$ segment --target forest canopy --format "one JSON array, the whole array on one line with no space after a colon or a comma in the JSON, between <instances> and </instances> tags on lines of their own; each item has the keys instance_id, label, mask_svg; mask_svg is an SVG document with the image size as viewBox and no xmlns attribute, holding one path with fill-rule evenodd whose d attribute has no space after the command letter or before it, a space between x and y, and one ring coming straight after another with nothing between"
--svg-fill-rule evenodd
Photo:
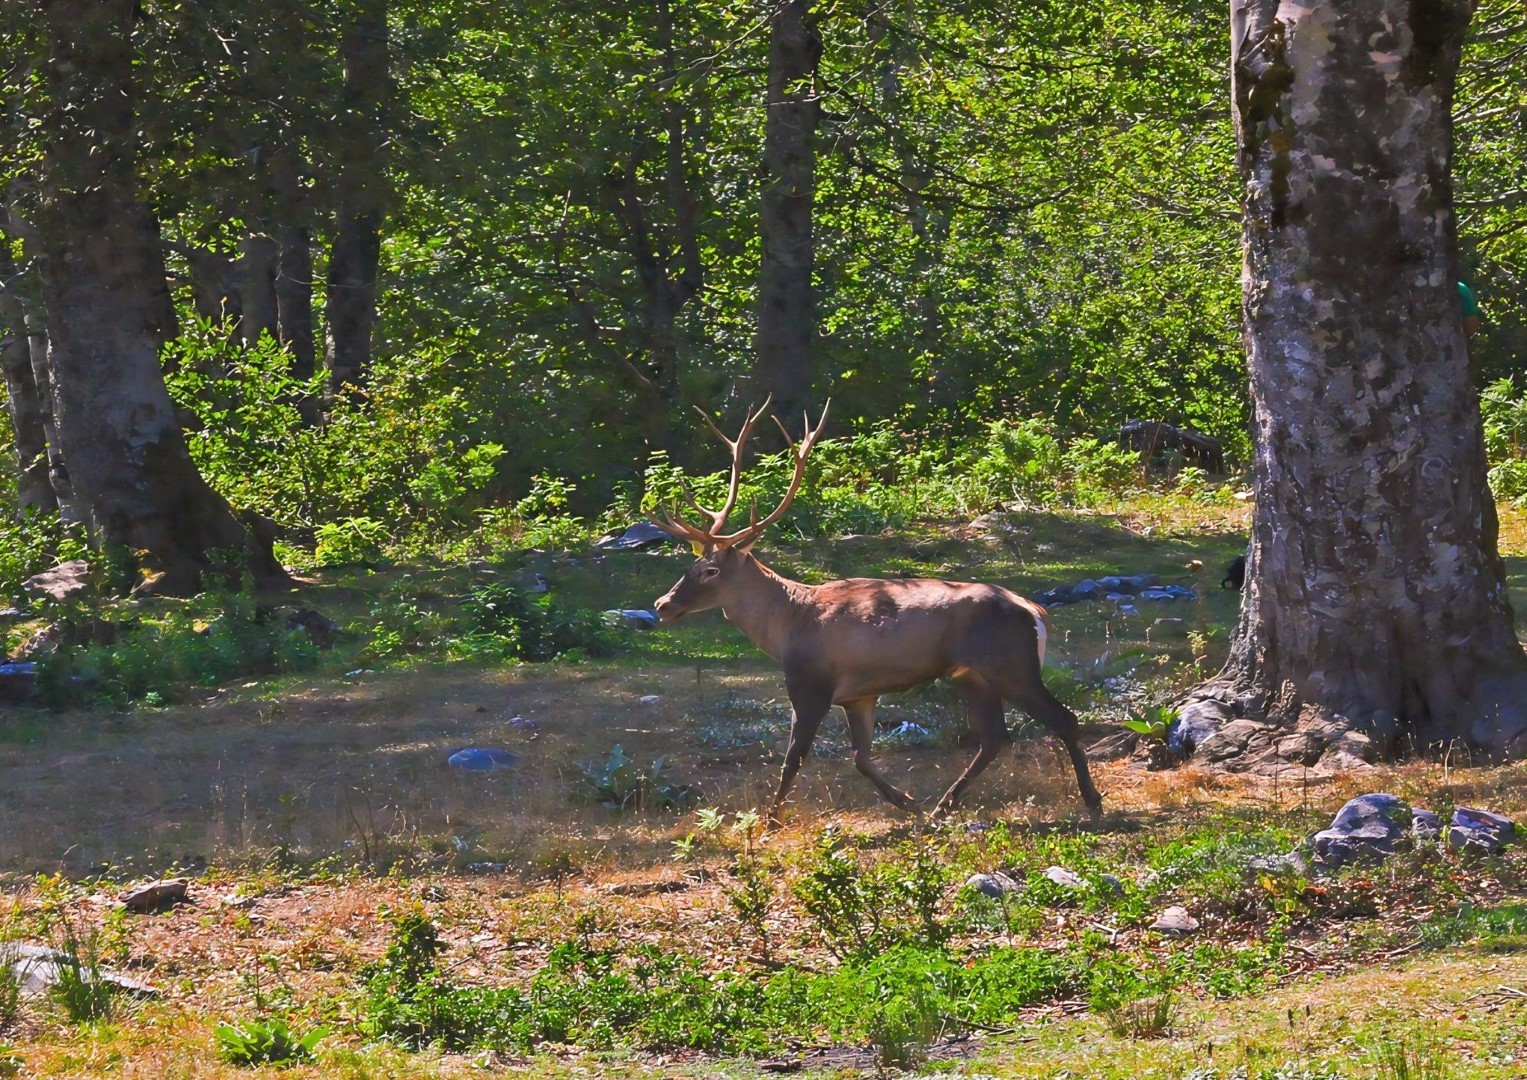
<instances>
[{"instance_id":1,"label":"forest canopy","mask_svg":"<svg viewBox=\"0 0 1527 1080\"><path fill-rule=\"evenodd\" d=\"M283 0L225 3L144 1L131 18L134 181L157 230L177 323L162 352L193 457L220 495L290 526L408 513L432 527L547 489L587 512L639 486L654 451L686 466L711 460L690 406L733 414L766 393L755 350L771 22L784 7L716 0L619 5L568 0L507 6L468 0ZM794 89L814 106L812 394L832 398L839 431L887 422L929 439L968 436L994 421L1039 418L1062 433L1107 438L1128 418L1164 419L1216 435L1244 458L1248 408L1239 328L1239 227L1223 6L1195 1L1067 2L1021 5L900 2L798 5L821 46L814 72ZM1473 353L1485 379L1513 374L1526 342L1527 128L1521 8L1507 0L1485 0L1474 17L1458 87L1456 173L1461 265L1485 312ZM4 16L6 276L27 297L46 101L40 7L15 5Z\"/></svg>"}]
</instances>

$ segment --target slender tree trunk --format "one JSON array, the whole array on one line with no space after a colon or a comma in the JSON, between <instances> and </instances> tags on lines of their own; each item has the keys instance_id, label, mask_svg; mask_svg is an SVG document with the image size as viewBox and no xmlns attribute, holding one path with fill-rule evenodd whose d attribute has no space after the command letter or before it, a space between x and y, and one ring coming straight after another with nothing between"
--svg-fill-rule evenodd
<instances>
[{"instance_id":1,"label":"slender tree trunk","mask_svg":"<svg viewBox=\"0 0 1527 1080\"><path fill-rule=\"evenodd\" d=\"M158 366L158 341L165 331L161 298L165 285L161 249L136 194L131 30L135 0L44 0L40 5L47 50L44 84L47 93L38 226L56 428L75 488L100 542L148 552L160 572L159 589L184 593L196 590L207 573L227 581L246 565L259 578L283 577L267 543L256 542L199 475L188 453Z\"/></svg>"},{"instance_id":2,"label":"slender tree trunk","mask_svg":"<svg viewBox=\"0 0 1527 1080\"><path fill-rule=\"evenodd\" d=\"M277 231L279 250L275 288L278 340L292 352L293 375L300 379L311 378L315 370L315 347L313 301L313 269L310 232L305 218L306 210L300 191L300 167L297 151L291 147L280 147L272 155L273 196L280 222ZM294 141L296 134L288 133Z\"/></svg>"},{"instance_id":3,"label":"slender tree trunk","mask_svg":"<svg viewBox=\"0 0 1527 1080\"><path fill-rule=\"evenodd\" d=\"M31 337L19 284L21 273L4 244L0 244L0 360L7 392L18 471L18 502L21 509L51 511L58 507L48 475L47 437L43 407L31 361Z\"/></svg>"},{"instance_id":4,"label":"slender tree trunk","mask_svg":"<svg viewBox=\"0 0 1527 1080\"><path fill-rule=\"evenodd\" d=\"M241 240L237 274L241 313L238 333L246 348L255 345L263 333L276 337L278 327L278 307L277 276L281 251L276 240L265 233L253 233Z\"/></svg>"},{"instance_id":5,"label":"slender tree trunk","mask_svg":"<svg viewBox=\"0 0 1527 1080\"><path fill-rule=\"evenodd\" d=\"M338 211L326 282L326 358L331 392L363 384L372 358L381 234L387 196L386 157L389 100L387 4L385 0L356 0L340 46L344 61L344 104L339 124Z\"/></svg>"},{"instance_id":6,"label":"slender tree trunk","mask_svg":"<svg viewBox=\"0 0 1527 1080\"><path fill-rule=\"evenodd\" d=\"M28 336L30 363L43 424L47 463L47 475L60 516L71 523L80 520L74 489L66 467L56 429L54 401L48 357L48 343L46 329L46 317L39 303L28 293L22 297L24 320Z\"/></svg>"},{"instance_id":7,"label":"slender tree trunk","mask_svg":"<svg viewBox=\"0 0 1527 1080\"><path fill-rule=\"evenodd\" d=\"M823 48L809 0L785 0L777 5L771 20L763 161L764 173L760 221L762 247L757 342L759 375L779 414L792 419L810 406L814 369L812 349L815 328L812 226L816 132L821 113L813 82Z\"/></svg>"},{"instance_id":8,"label":"slender tree trunk","mask_svg":"<svg viewBox=\"0 0 1527 1080\"><path fill-rule=\"evenodd\" d=\"M1471 10L1468 0L1365 0L1294 7L1271 0L1235 0L1233 93L1244 195L1244 329L1254 406L1255 517L1243 606L1227 666L1216 681L1192 694L1189 709L1212 721L1243 717L1199 743L1199 754L1243 767L1351 763L1452 739L1494 750L1516 750L1527 727L1524 665L1493 534L1477 397L1471 385L1456 289L1455 219L1452 211L1450 105L1462 38Z\"/></svg>"}]
</instances>

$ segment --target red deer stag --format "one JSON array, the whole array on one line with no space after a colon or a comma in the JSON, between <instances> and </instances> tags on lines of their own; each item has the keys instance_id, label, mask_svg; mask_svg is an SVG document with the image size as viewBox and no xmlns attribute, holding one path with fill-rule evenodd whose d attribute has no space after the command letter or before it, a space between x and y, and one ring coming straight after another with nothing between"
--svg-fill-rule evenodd
<instances>
[{"instance_id":1,"label":"red deer stag","mask_svg":"<svg viewBox=\"0 0 1527 1080\"><path fill-rule=\"evenodd\" d=\"M937 804L935 812L946 812L1011 739L1004 720L1004 700L1026 711L1063 742L1072 760L1080 792L1095 821L1101 818L1101 797L1092 783L1075 716L1040 681L1048 628L1044 608L995 585L924 579L847 579L814 586L792 581L766 568L750 551L767 527L784 515L801 485L808 456L823 431L827 410L814 430L807 422L799 445L785 433L794 461L793 477L780 504L764 518L730 534L722 531L738 497L744 446L768 404L748 416L736 440L728 439L706 415L706 422L732 451L729 491L721 510L707 510L689 496L690 507L711 520L707 529L682 521L674 508L652 522L676 538L690 542L698 559L654 606L660 621L671 622L691 613L716 608L783 667L793 713L788 747L769 817L774 822L821 723L835 703L846 710L855 766L893 805L915 812L919 807L911 796L893 786L870 758L877 697L943 677L953 680L981 742L975 757Z\"/></svg>"}]
</instances>

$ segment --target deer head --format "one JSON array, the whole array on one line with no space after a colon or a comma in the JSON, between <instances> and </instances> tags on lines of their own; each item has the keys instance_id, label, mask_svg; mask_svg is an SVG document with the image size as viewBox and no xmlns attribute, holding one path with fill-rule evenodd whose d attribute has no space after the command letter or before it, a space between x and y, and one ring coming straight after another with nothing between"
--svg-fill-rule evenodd
<instances>
[{"instance_id":1,"label":"deer head","mask_svg":"<svg viewBox=\"0 0 1527 1080\"><path fill-rule=\"evenodd\" d=\"M732 452L731 470L727 499L719 511L701 507L686 487L685 497L696 513L710 521L707 529L685 522L673 507L648 519L656 526L676 538L689 542L697 558L681 578L654 606L660 621L673 621L686 614L727 606L738 576L737 570L750 560L749 551L769 525L781 518L793 501L803 478L807 457L823 431L827 415L826 406L815 428L811 427L808 416L803 417L803 438L797 444L776 417L772 418L786 439L795 465L791 482L779 505L760 521L754 507L747 527L731 533L722 532L738 498L744 447L758 421L767 413L770 398L757 411L749 413L736 439L728 438L703 410L698 410L710 428Z\"/></svg>"}]
</instances>

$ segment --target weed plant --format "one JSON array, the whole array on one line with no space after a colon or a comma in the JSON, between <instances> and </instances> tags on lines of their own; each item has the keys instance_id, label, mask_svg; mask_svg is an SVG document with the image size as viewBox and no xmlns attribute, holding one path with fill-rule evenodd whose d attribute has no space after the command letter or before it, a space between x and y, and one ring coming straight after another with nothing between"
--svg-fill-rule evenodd
<instances>
[{"instance_id":1,"label":"weed plant","mask_svg":"<svg viewBox=\"0 0 1527 1080\"><path fill-rule=\"evenodd\" d=\"M329 1032L321 1027L300 1034L279 1017L219 1024L214 1037L219 1058L229 1064L246 1067L294 1065L312 1060L315 1047Z\"/></svg>"}]
</instances>

